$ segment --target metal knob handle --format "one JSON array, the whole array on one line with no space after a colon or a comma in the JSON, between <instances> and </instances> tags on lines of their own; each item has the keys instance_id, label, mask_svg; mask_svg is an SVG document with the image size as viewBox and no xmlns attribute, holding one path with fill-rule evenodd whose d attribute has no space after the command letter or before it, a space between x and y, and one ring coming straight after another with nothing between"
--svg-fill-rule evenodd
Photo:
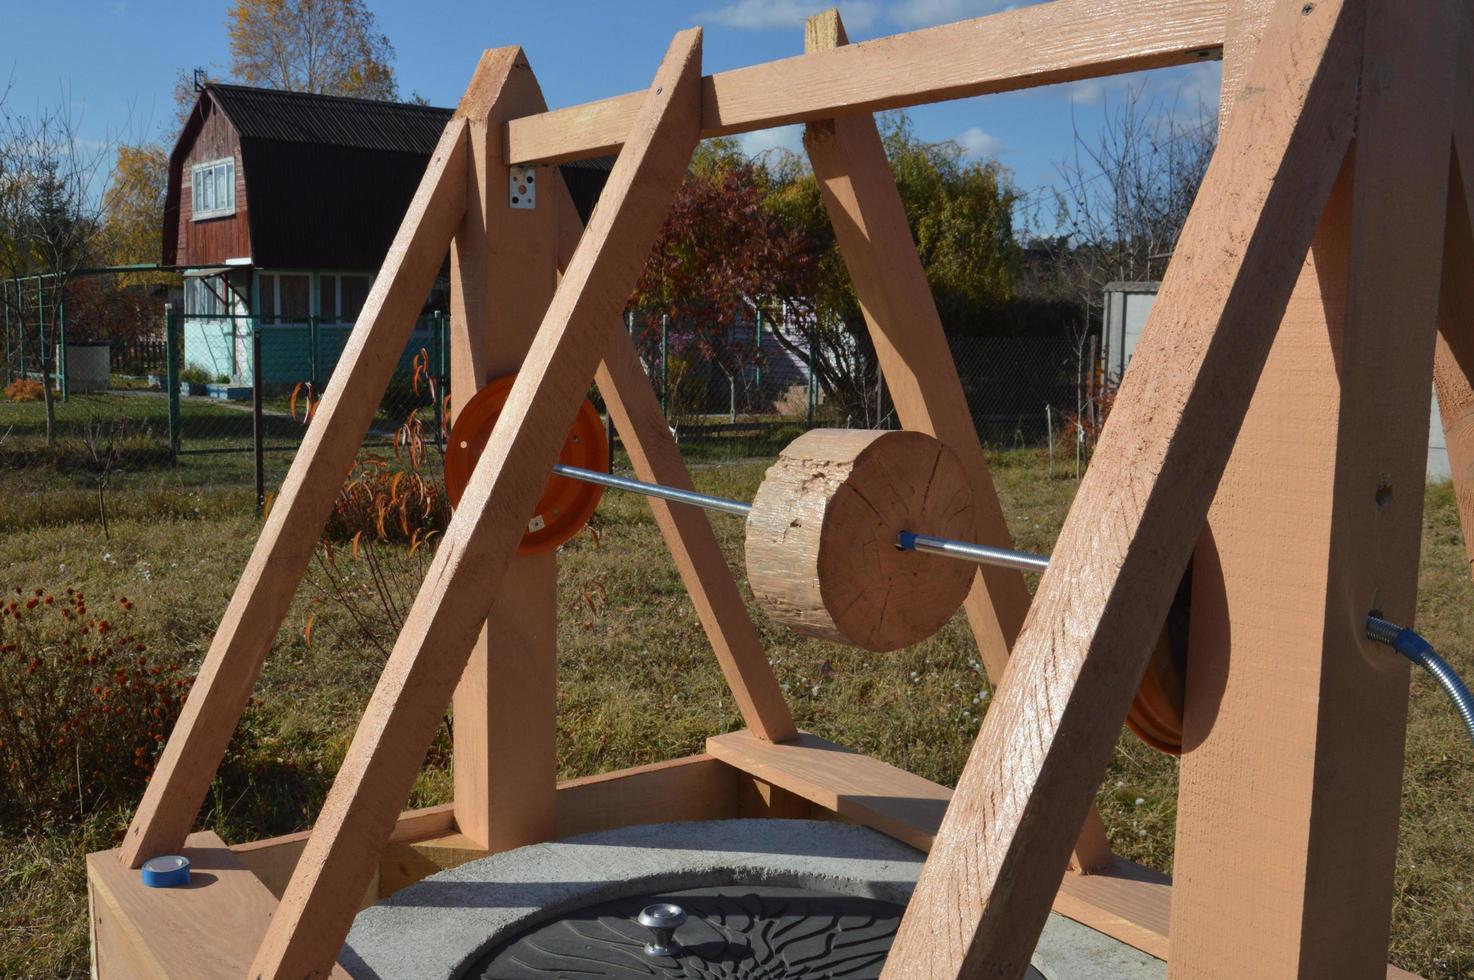
<instances>
[{"instance_id":1,"label":"metal knob handle","mask_svg":"<svg viewBox=\"0 0 1474 980\"><path fill-rule=\"evenodd\" d=\"M681 948L674 938L674 932L688 919L685 911L678 905L667 903L661 903L648 906L641 911L637 918L638 923L650 930L653 939L644 946L646 954L653 957L675 957L681 954Z\"/></svg>"}]
</instances>

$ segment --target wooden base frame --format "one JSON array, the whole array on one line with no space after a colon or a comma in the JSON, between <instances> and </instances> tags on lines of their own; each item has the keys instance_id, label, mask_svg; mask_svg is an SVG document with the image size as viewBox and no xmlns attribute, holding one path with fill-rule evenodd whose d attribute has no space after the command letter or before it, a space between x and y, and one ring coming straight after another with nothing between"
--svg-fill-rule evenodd
<instances>
[{"instance_id":1,"label":"wooden base frame","mask_svg":"<svg viewBox=\"0 0 1474 980\"><path fill-rule=\"evenodd\" d=\"M1174 976L1394 976L1385 959L1407 666L1359 637L1368 611L1412 618L1428 384L1438 380L1467 533L1474 524L1470 287L1474 279L1474 18L1461 0L1426 0L1411 11L1391 0L1057 0L966 22L849 46L836 13L814 17L803 57L702 77L700 30L677 34L647 91L549 113L520 49L488 51L437 150L198 675L199 679L121 847L88 857L95 968L99 976L299 978L341 974L334 961L356 910L433 871L518 844L649 821L767 815L853 820L930 852L886 977L1021 976L1050 908L1160 957ZM1017 574L979 574L966 608L997 694L955 792L797 730L705 516L651 502L749 729L711 738L703 756L555 784L553 562L513 556L578 401L596 379L642 479L690 484L618 317L699 137L805 121L807 150L903 422L948 442L967 466L989 544L1010 540L870 115L873 110L1200 60L1226 54L1223 135L1105 434L1032 603ZM518 374L313 831L233 847L190 829L417 311L449 246L456 322L452 397L458 408L494 373ZM1091 801L1185 563L1195 547L1193 652L1178 838L1179 884L1111 856ZM586 230L551 176L535 209L508 207L509 171L619 149L618 161ZM401 813L435 726L455 697L455 803ZM150 856L183 850L198 871L188 890L146 890L134 869ZM1291 447L1275 424L1287 400L1315 404L1315 424ZM1264 702L1313 703L1288 729L1264 732ZM1262 560L1287 525L1300 537L1292 563ZM1265 660L1265 633L1293 637L1300 657ZM1245 849L1280 855L1265 879Z\"/></svg>"}]
</instances>

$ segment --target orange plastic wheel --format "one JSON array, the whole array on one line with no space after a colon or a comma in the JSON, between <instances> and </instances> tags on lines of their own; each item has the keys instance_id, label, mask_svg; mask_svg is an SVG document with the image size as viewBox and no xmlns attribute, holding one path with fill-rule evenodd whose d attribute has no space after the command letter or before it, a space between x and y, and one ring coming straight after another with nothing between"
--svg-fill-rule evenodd
<instances>
[{"instance_id":1,"label":"orange plastic wheel","mask_svg":"<svg viewBox=\"0 0 1474 980\"><path fill-rule=\"evenodd\" d=\"M452 506L457 506L510 392L515 376L504 376L483 387L461 410L451 430L444 463L445 486ZM551 476L517 551L527 556L554 550L580 532L590 520L602 496L602 486L564 477ZM608 469L609 449L602 422L592 403L584 399L559 455L559 463L603 472Z\"/></svg>"},{"instance_id":2,"label":"orange plastic wheel","mask_svg":"<svg viewBox=\"0 0 1474 980\"><path fill-rule=\"evenodd\" d=\"M1148 746L1170 755L1180 755L1183 750L1183 722L1187 666L1188 627L1191 593L1191 565L1189 565L1179 587L1127 717L1126 725Z\"/></svg>"}]
</instances>

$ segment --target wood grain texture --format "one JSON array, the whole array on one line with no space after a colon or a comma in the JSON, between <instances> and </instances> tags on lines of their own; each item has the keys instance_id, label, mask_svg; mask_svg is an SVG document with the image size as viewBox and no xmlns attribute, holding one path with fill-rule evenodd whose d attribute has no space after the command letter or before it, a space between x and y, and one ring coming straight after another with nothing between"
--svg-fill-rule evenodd
<instances>
[{"instance_id":1,"label":"wood grain texture","mask_svg":"<svg viewBox=\"0 0 1474 980\"><path fill-rule=\"evenodd\" d=\"M886 977L1022 976L1047 915L1049 902L1106 764L1206 512L1353 130L1361 36L1359 8L1297 2L1278 6L1248 84L1205 178L1096 455L1075 499L1010 662L1007 678L988 713L886 966Z\"/></svg>"},{"instance_id":2,"label":"wood grain texture","mask_svg":"<svg viewBox=\"0 0 1474 980\"><path fill-rule=\"evenodd\" d=\"M1009 549L1013 543L943 328L876 125L870 115L860 114L809 124L803 140L841 253L864 315L881 371L903 426L936 436L958 454L972 481L978 542ZM989 679L996 686L1002 682L1010 652L1032 600L1021 572L983 565L974 571L974 583L963 605ZM1074 867L1084 870L1106 865L1112 858L1103 824L1092 805L1071 859ZM806 24L806 52L842 47L849 42L837 9L810 17Z\"/></svg>"},{"instance_id":3,"label":"wood grain texture","mask_svg":"<svg viewBox=\"0 0 1474 980\"><path fill-rule=\"evenodd\" d=\"M649 498L652 514L714 652L743 721L749 729L772 742L794 738L798 731L733 573L719 545L706 511ZM594 378L638 480L694 491L695 487L631 338L623 329L615 330ZM555 181L558 212L559 264L566 268L584 228L564 184Z\"/></svg>"},{"instance_id":4,"label":"wood grain texture","mask_svg":"<svg viewBox=\"0 0 1474 980\"><path fill-rule=\"evenodd\" d=\"M130 980L143 977L189 980L239 980L244 974L278 903L269 891L211 831L190 835L180 852L191 860L191 882L188 886L164 889L144 887L139 872L127 867L115 850L89 854L86 862L96 951L93 967L99 980ZM341 969L330 963L332 977L347 977Z\"/></svg>"},{"instance_id":5,"label":"wood grain texture","mask_svg":"<svg viewBox=\"0 0 1474 980\"><path fill-rule=\"evenodd\" d=\"M507 404L441 542L275 918L253 966L255 976L278 978L313 976L327 967L347 932L353 911L342 896L359 894L373 873L380 849L412 787L414 777L504 575L587 387L686 169L699 132L700 31L678 33L658 71L630 141L615 164L589 226L572 259L508 397Z\"/></svg>"},{"instance_id":6,"label":"wood grain texture","mask_svg":"<svg viewBox=\"0 0 1474 980\"><path fill-rule=\"evenodd\" d=\"M132 868L153 856L177 851L193 823L322 532L335 497L348 473L441 263L464 206L466 125L455 119L447 127L356 324L239 581L119 852Z\"/></svg>"},{"instance_id":7,"label":"wood grain texture","mask_svg":"<svg viewBox=\"0 0 1474 980\"><path fill-rule=\"evenodd\" d=\"M1466 23L1463 54L1459 59L1464 78L1455 91L1461 94L1454 107L1454 150L1450 170L1449 201L1445 229L1442 287L1434 374L1435 386L1469 570L1474 575L1474 62L1474 33Z\"/></svg>"},{"instance_id":8,"label":"wood grain texture","mask_svg":"<svg viewBox=\"0 0 1474 980\"><path fill-rule=\"evenodd\" d=\"M558 838L634 825L678 821L727 819L736 816L739 773L706 753L644 766L560 782L558 790Z\"/></svg>"},{"instance_id":9,"label":"wood grain texture","mask_svg":"<svg viewBox=\"0 0 1474 980\"><path fill-rule=\"evenodd\" d=\"M707 739L706 754L857 823L862 823L920 850L929 850L952 793L949 789L913 774L805 732L786 744L770 744L742 730Z\"/></svg>"},{"instance_id":10,"label":"wood grain texture","mask_svg":"<svg viewBox=\"0 0 1474 980\"><path fill-rule=\"evenodd\" d=\"M241 863L254 873L278 900L284 892L311 832L307 830L290 834L232 845L230 849ZM455 831L454 804L446 804L407 811L400 814L389 837L389 844L408 842L444 836ZM372 904L390 893L379 888L379 882L375 879L365 893L365 903Z\"/></svg>"},{"instance_id":11,"label":"wood grain texture","mask_svg":"<svg viewBox=\"0 0 1474 980\"><path fill-rule=\"evenodd\" d=\"M750 588L769 618L799 633L884 653L919 642L943 627L960 606L974 578L973 568L955 560L896 548L900 532L911 531L964 541L974 539L975 518L969 478L956 454L937 439L916 431L813 429L784 447L756 493L746 523L745 556Z\"/></svg>"},{"instance_id":12,"label":"wood grain texture","mask_svg":"<svg viewBox=\"0 0 1474 980\"><path fill-rule=\"evenodd\" d=\"M554 836L556 768L556 558L550 554L515 557L483 630L477 638L453 700L453 769L458 828L482 847L497 852ZM465 212L451 244L451 397L453 418L488 380L516 372L556 289L556 207L544 192L532 210L509 206L510 173L502 140L506 119L546 108L540 88L522 50L511 46L485 53L474 86L487 94L467 117L469 154ZM533 176L538 187L562 184L554 168L541 166Z\"/></svg>"},{"instance_id":13,"label":"wood grain texture","mask_svg":"<svg viewBox=\"0 0 1474 980\"><path fill-rule=\"evenodd\" d=\"M1224 34L1224 0L1057 0L1047 3L703 77L702 137L709 137L945 100L1202 61L1216 56ZM625 140L643 93L631 93L511 121L508 125L510 161L559 162L615 153Z\"/></svg>"},{"instance_id":14,"label":"wood grain texture","mask_svg":"<svg viewBox=\"0 0 1474 980\"><path fill-rule=\"evenodd\" d=\"M1446 193L1452 52L1443 51L1450 27L1442 0L1413 10L1376 0L1368 8L1356 150L1326 211L1218 490L1196 558L1188 697L1178 813L1171 977L1295 976L1374 977L1385 973L1401 793L1408 668L1400 658L1371 648L1364 636L1365 615L1375 608L1397 622L1411 622L1416 591L1430 381Z\"/></svg>"}]
</instances>

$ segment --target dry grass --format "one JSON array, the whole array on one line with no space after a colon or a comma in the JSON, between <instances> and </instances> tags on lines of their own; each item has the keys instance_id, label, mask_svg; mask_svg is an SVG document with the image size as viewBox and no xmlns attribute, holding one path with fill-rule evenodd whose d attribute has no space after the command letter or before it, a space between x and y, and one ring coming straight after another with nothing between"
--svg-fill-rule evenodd
<instances>
[{"instance_id":1,"label":"dry grass","mask_svg":"<svg viewBox=\"0 0 1474 980\"><path fill-rule=\"evenodd\" d=\"M583 775L699 751L706 736L741 724L699 625L642 500L609 493L596 519L598 539L586 534L565 549L560 564L560 776ZM257 691L262 704L250 711L201 821L234 841L286 832L310 824L377 675L378 656L353 643L349 619L303 599L285 624ZM892 655L876 655L795 637L759 618L759 628L801 726L946 784L954 782L991 693L961 618L923 644ZM124 499L106 546L94 524L48 522L6 535L8 565L0 585L34 584L132 596L147 619L150 645L192 664L203 650L258 530L248 513L166 508L157 518L144 517L144 502ZM1394 962L1429 977L1474 976L1474 908L1470 896L1474 843L1464 829L1474 798L1474 754L1442 696L1422 678L1415 678L1408 735L1404 814L1394 910ZM106 845L130 814L121 806L46 834L0 833L0 882L5 894L0 922L0 976L81 976L87 971L83 853ZM1098 797L1115 849L1126 856L1170 872L1177 764L1124 735ZM1451 491L1434 487L1428 494L1420 622L1455 667L1474 675L1474 588L1464 567ZM1047 552L1075 489L1073 480L1047 478L1037 453L1017 452L998 456L994 473L1021 546ZM741 464L697 471L700 489L734 497L749 497L763 474L761 464ZM447 800L449 783L443 738L416 787L416 804ZM713 520L732 565L740 572L740 522L715 514ZM309 612L317 618L311 647L301 632Z\"/></svg>"}]
</instances>

